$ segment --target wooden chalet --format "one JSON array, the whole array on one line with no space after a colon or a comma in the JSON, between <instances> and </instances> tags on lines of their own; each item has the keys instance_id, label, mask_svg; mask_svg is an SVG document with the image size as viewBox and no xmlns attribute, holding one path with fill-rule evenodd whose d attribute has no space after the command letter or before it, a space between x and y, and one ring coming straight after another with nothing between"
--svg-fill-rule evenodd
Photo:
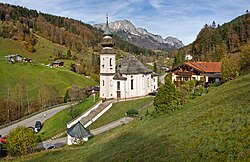
<instances>
[{"instance_id":1,"label":"wooden chalet","mask_svg":"<svg viewBox=\"0 0 250 162\"><path fill-rule=\"evenodd\" d=\"M221 62L185 62L185 63L178 65L169 70L172 74L172 82L177 84L181 83L180 84L184 81L192 80L194 79L198 81L202 81L205 83L210 83L217 82L221 81Z\"/></svg>"}]
</instances>

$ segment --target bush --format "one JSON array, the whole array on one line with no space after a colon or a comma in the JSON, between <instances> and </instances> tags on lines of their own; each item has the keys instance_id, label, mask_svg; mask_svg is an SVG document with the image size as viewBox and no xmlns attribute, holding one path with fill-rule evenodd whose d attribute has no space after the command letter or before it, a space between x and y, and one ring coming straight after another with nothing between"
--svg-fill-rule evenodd
<instances>
[{"instance_id":1,"label":"bush","mask_svg":"<svg viewBox=\"0 0 250 162\"><path fill-rule=\"evenodd\" d=\"M33 152L37 144L38 140L38 136L30 129L22 126L19 126L10 132L7 143L7 149L10 155L13 156L17 156L26 155Z\"/></svg>"},{"instance_id":2,"label":"bush","mask_svg":"<svg viewBox=\"0 0 250 162\"><path fill-rule=\"evenodd\" d=\"M139 115L138 114L138 110L134 109L131 109L126 112L127 114L127 116L131 117Z\"/></svg>"},{"instance_id":3,"label":"bush","mask_svg":"<svg viewBox=\"0 0 250 162\"><path fill-rule=\"evenodd\" d=\"M159 88L159 90L155 98L154 99L154 105L156 109L157 114L168 113L169 111L173 111L178 108L179 104L180 106L182 102L181 99L181 97L179 93L176 89L175 85L168 79L166 79L165 82L165 84Z\"/></svg>"}]
</instances>

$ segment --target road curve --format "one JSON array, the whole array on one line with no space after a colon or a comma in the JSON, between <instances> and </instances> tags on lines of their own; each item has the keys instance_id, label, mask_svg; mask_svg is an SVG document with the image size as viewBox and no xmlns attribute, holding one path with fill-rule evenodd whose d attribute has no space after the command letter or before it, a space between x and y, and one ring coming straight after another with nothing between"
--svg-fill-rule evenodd
<instances>
[{"instance_id":1,"label":"road curve","mask_svg":"<svg viewBox=\"0 0 250 162\"><path fill-rule=\"evenodd\" d=\"M36 121L41 121L42 123L46 120L54 115L58 112L71 106L71 104L66 104L68 105L64 105L56 107L46 111L40 113L29 118L23 120L19 122L14 124L1 129L0 128L0 133L1 135L5 135L5 136L9 134L9 132L18 126L18 125L27 127L31 126L34 127ZM46 114L46 118L44 118L44 114Z\"/></svg>"},{"instance_id":2,"label":"road curve","mask_svg":"<svg viewBox=\"0 0 250 162\"><path fill-rule=\"evenodd\" d=\"M130 117L125 117L120 119L103 126L89 131L95 136L104 132L112 129L121 125L131 122L131 121L135 119ZM54 140L50 139L42 142L40 143L38 143L37 148L43 148L44 145L49 144L53 144L57 147L60 147L67 144L67 137L61 137L63 138L59 138Z\"/></svg>"}]
</instances>

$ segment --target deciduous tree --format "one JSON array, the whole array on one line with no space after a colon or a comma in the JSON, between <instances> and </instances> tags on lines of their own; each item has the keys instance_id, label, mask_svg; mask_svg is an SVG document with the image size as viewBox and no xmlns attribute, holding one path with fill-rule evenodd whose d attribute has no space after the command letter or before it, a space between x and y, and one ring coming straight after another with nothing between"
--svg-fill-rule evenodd
<instances>
[{"instance_id":1,"label":"deciduous tree","mask_svg":"<svg viewBox=\"0 0 250 162\"><path fill-rule=\"evenodd\" d=\"M18 127L11 131L9 135L7 145L7 149L10 155L13 156L17 156L26 155L29 153L33 152L36 146L38 141L38 137L37 136L31 129L25 127L19 126Z\"/></svg>"}]
</instances>

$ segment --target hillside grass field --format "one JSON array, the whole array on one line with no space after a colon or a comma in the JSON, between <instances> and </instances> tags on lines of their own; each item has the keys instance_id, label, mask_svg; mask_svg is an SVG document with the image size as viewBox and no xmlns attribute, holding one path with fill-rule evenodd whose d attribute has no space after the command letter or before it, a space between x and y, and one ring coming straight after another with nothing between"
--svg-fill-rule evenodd
<instances>
[{"instance_id":1,"label":"hillside grass field","mask_svg":"<svg viewBox=\"0 0 250 162\"><path fill-rule=\"evenodd\" d=\"M19 42L13 40L0 38L0 89L1 89L0 93L0 97L6 95L7 87L14 88L16 84L23 84L27 86L28 91L30 98L36 98L39 88L40 84L45 84L54 85L58 89L61 96L63 95L66 88L74 84L84 87L92 85L97 85L98 83L85 77L72 72L65 68L53 68L45 66L41 63L48 63L48 59L54 50L66 50L66 48L62 46L54 44L51 42L41 37L38 37L38 42L36 46L36 53L30 53L25 50ZM9 63L5 60L4 56L11 54L19 54L28 58L32 58L33 62L31 63L17 63L13 64Z\"/></svg>"},{"instance_id":2,"label":"hillside grass field","mask_svg":"<svg viewBox=\"0 0 250 162\"><path fill-rule=\"evenodd\" d=\"M112 107L104 114L99 118L92 124L88 127L90 130L93 129L98 128L105 125L117 120L126 116L126 112L131 109L136 109L140 108L145 105L153 101L154 98L152 97L150 97L148 98L139 99L135 100L125 101L121 102L113 103Z\"/></svg>"},{"instance_id":3,"label":"hillside grass field","mask_svg":"<svg viewBox=\"0 0 250 162\"><path fill-rule=\"evenodd\" d=\"M249 151L250 147L250 139L249 139L250 125L250 73L236 80L228 82L218 87L209 89L209 93L203 96L197 98L184 105L179 109L170 114L161 115L156 117L151 116L145 117L141 120L137 120L95 137L82 145L76 146L68 146L50 151L44 151L27 156L16 161L33 161L37 162L42 161L249 161L250 157Z\"/></svg>"},{"instance_id":4,"label":"hillside grass field","mask_svg":"<svg viewBox=\"0 0 250 162\"><path fill-rule=\"evenodd\" d=\"M93 100L93 96L90 96L80 103L74 106L73 109L69 108L63 110L57 113L52 117L45 121L41 130L38 134L40 137L42 141L43 141L52 137L56 135L65 131L66 131L67 127L66 128L68 121L69 123L72 119L72 109L74 114L74 115L76 118L99 101L99 100L97 97L94 103Z\"/></svg>"}]
</instances>

